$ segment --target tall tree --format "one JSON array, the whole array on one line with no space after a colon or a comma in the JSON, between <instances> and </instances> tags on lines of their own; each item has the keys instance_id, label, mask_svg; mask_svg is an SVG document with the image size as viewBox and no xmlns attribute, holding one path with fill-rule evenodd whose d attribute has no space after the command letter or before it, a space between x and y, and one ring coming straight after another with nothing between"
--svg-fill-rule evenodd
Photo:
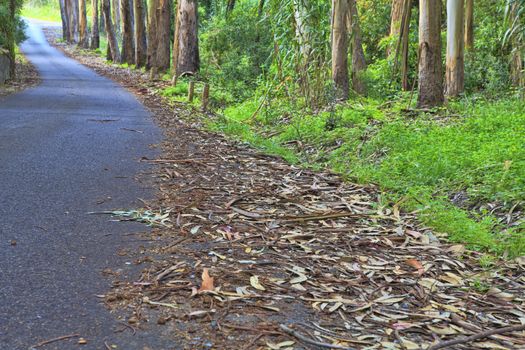
<instances>
[{"instance_id":1,"label":"tall tree","mask_svg":"<svg viewBox=\"0 0 525 350\"><path fill-rule=\"evenodd\" d=\"M156 60L157 42L157 14L158 0L149 0L148 19L147 44L148 44L147 51L147 59L146 68L150 69L157 66Z\"/></svg>"},{"instance_id":2,"label":"tall tree","mask_svg":"<svg viewBox=\"0 0 525 350\"><path fill-rule=\"evenodd\" d=\"M16 52L15 48L16 44L15 34L16 30L16 21L17 5L15 0L9 0L8 8L10 23L7 24L6 39L7 48L9 53L9 59L10 63L9 68L9 76L13 81L16 77Z\"/></svg>"},{"instance_id":3,"label":"tall tree","mask_svg":"<svg viewBox=\"0 0 525 350\"><path fill-rule=\"evenodd\" d=\"M157 25L157 35L156 66L159 71L167 71L170 67L170 52L171 42L170 38L171 26L171 0L159 0L159 6L157 12L157 16L158 20Z\"/></svg>"},{"instance_id":4,"label":"tall tree","mask_svg":"<svg viewBox=\"0 0 525 350\"><path fill-rule=\"evenodd\" d=\"M342 100L348 99L349 95L348 57L348 40L347 19L349 15L349 0L332 0L332 23L331 27L332 65L332 76L336 91L336 98Z\"/></svg>"},{"instance_id":5,"label":"tall tree","mask_svg":"<svg viewBox=\"0 0 525 350\"><path fill-rule=\"evenodd\" d=\"M83 48L88 48L89 44L88 34L87 21L86 4L86 0L78 0L79 2L79 46Z\"/></svg>"},{"instance_id":6,"label":"tall tree","mask_svg":"<svg viewBox=\"0 0 525 350\"><path fill-rule=\"evenodd\" d=\"M135 26L134 25L135 43L135 51L134 60L136 67L141 67L145 66L146 62L147 54L147 45L145 24L146 20L145 4L145 0L134 0Z\"/></svg>"},{"instance_id":7,"label":"tall tree","mask_svg":"<svg viewBox=\"0 0 525 350\"><path fill-rule=\"evenodd\" d=\"M405 92L411 89L408 79L409 63L409 42L410 26L412 7L412 0L404 0L403 14L402 18L400 38L401 46L401 66L402 88Z\"/></svg>"},{"instance_id":8,"label":"tall tree","mask_svg":"<svg viewBox=\"0 0 525 350\"><path fill-rule=\"evenodd\" d=\"M108 39L108 49L111 55L112 62L121 63L121 58L118 46L118 43L114 27L113 26L111 15L111 0L102 0L105 29Z\"/></svg>"},{"instance_id":9,"label":"tall tree","mask_svg":"<svg viewBox=\"0 0 525 350\"><path fill-rule=\"evenodd\" d=\"M418 89L419 93L418 102L418 107L432 107L441 105L444 101L443 88L443 71L441 55L441 36L440 32L441 24L441 15L442 5L441 0L420 0L419 29L419 70Z\"/></svg>"},{"instance_id":10,"label":"tall tree","mask_svg":"<svg viewBox=\"0 0 525 350\"><path fill-rule=\"evenodd\" d=\"M474 0L466 0L465 5L465 28L464 33L465 37L464 41L465 47L468 51L474 48L474 29L473 31L474 23Z\"/></svg>"},{"instance_id":11,"label":"tall tree","mask_svg":"<svg viewBox=\"0 0 525 350\"><path fill-rule=\"evenodd\" d=\"M99 48L100 46L99 22L98 0L92 0L92 26L91 33L90 48L94 50Z\"/></svg>"},{"instance_id":12,"label":"tall tree","mask_svg":"<svg viewBox=\"0 0 525 350\"><path fill-rule=\"evenodd\" d=\"M401 31L402 20L404 4L405 0L393 0L392 3L390 21L390 28L389 35L392 37L398 37ZM390 56L393 52L391 45L387 49L387 56Z\"/></svg>"},{"instance_id":13,"label":"tall tree","mask_svg":"<svg viewBox=\"0 0 525 350\"><path fill-rule=\"evenodd\" d=\"M446 62L446 94L450 97L455 97L462 93L464 89L464 10L464 0L447 0L447 39Z\"/></svg>"},{"instance_id":14,"label":"tall tree","mask_svg":"<svg viewBox=\"0 0 525 350\"><path fill-rule=\"evenodd\" d=\"M177 7L175 13L175 34L173 46L173 65L174 75L178 76L187 72L196 73L199 68L198 24L198 16L197 18L198 5L197 0L178 0Z\"/></svg>"},{"instance_id":15,"label":"tall tree","mask_svg":"<svg viewBox=\"0 0 525 350\"><path fill-rule=\"evenodd\" d=\"M509 24L509 28L505 36L505 41L510 42L511 46L510 69L510 76L512 85L516 87L524 86L525 84L524 63L522 55L524 34L525 33L525 29L520 22L520 15L524 10L523 5L516 1L512 0L508 0L507 9L507 15Z\"/></svg>"},{"instance_id":16,"label":"tall tree","mask_svg":"<svg viewBox=\"0 0 525 350\"><path fill-rule=\"evenodd\" d=\"M71 40L69 36L70 33L69 28L69 22L67 10L67 0L59 0L60 12L61 16L62 28L62 37L65 42L70 42Z\"/></svg>"},{"instance_id":17,"label":"tall tree","mask_svg":"<svg viewBox=\"0 0 525 350\"><path fill-rule=\"evenodd\" d=\"M227 15L231 13L235 7L236 1L237 0L227 0L226 11L226 13Z\"/></svg>"},{"instance_id":18,"label":"tall tree","mask_svg":"<svg viewBox=\"0 0 525 350\"><path fill-rule=\"evenodd\" d=\"M121 5L122 33L122 46L121 57L123 62L130 64L134 63L134 45L133 41L134 35L133 36L132 15L132 10L129 0L121 0Z\"/></svg>"},{"instance_id":19,"label":"tall tree","mask_svg":"<svg viewBox=\"0 0 525 350\"><path fill-rule=\"evenodd\" d=\"M65 0L66 2L67 17L69 21L68 25L70 42L74 43L78 43L79 39L79 15L78 0Z\"/></svg>"},{"instance_id":20,"label":"tall tree","mask_svg":"<svg viewBox=\"0 0 525 350\"><path fill-rule=\"evenodd\" d=\"M355 92L362 95L366 94L366 87L362 78L362 74L367 68L362 42L361 32L358 13L357 4L355 0L350 0L350 11L348 12L347 23L347 27L350 29L351 37L352 70L352 87Z\"/></svg>"}]
</instances>

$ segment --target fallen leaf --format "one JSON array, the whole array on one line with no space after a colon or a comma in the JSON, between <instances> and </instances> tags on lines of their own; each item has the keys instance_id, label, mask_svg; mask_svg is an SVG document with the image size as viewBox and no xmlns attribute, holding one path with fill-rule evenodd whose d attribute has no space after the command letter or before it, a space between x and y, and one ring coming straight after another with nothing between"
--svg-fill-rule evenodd
<instances>
[{"instance_id":1,"label":"fallen leaf","mask_svg":"<svg viewBox=\"0 0 525 350\"><path fill-rule=\"evenodd\" d=\"M425 270L422 264L416 259L408 259L404 261L406 262L405 263L410 266L417 270L419 275L421 276L425 271Z\"/></svg>"},{"instance_id":2,"label":"fallen leaf","mask_svg":"<svg viewBox=\"0 0 525 350\"><path fill-rule=\"evenodd\" d=\"M250 277L250 282L251 286L258 290L264 291L265 290L266 290L264 286L259 282L259 280L258 276L255 275Z\"/></svg>"},{"instance_id":3,"label":"fallen leaf","mask_svg":"<svg viewBox=\"0 0 525 350\"><path fill-rule=\"evenodd\" d=\"M208 268L204 268L202 274L202 284L201 286L198 290L198 292L209 291L213 291L214 289L214 278L209 276Z\"/></svg>"}]
</instances>

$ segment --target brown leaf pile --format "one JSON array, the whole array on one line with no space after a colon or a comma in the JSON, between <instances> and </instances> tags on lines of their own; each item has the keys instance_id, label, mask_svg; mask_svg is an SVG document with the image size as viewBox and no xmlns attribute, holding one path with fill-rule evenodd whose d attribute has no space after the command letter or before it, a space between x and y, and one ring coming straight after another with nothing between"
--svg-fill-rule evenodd
<instances>
[{"instance_id":1,"label":"brown leaf pile","mask_svg":"<svg viewBox=\"0 0 525 350\"><path fill-rule=\"evenodd\" d=\"M156 321L169 329L178 348L255 349L313 349L317 348L364 349L525 349L525 258L499 263L489 270L481 268L477 261L480 255L459 245L446 244L440 235L421 226L414 213L399 213L398 209L383 205L375 188L346 183L330 172L314 172L288 165L276 158L261 155L244 145L234 145L219 136L201 131L177 120L186 111L174 109L152 93L152 86L138 75L132 88L155 113L159 124L166 129L161 158L149 161L157 166L158 200L152 207L171 210L170 219L173 227L155 230L152 234L160 238L161 244L154 250L142 252L154 261L137 281L117 283L110 296L111 305L132 308L142 327ZM123 79L113 67L107 74L117 79ZM501 332L485 332L515 325Z\"/></svg>"}]
</instances>

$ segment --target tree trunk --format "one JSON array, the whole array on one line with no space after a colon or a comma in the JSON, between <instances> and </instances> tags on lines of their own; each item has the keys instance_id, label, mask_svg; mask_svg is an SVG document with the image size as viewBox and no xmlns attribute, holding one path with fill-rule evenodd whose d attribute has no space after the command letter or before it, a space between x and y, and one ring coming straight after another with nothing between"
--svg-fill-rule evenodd
<instances>
[{"instance_id":1,"label":"tree trunk","mask_svg":"<svg viewBox=\"0 0 525 350\"><path fill-rule=\"evenodd\" d=\"M12 28L8 29L6 34L7 47L9 54L10 65L9 66L9 79L14 80L16 79L16 56L15 45L16 47L15 38L15 25L16 5L15 0L9 0L9 12L10 18L12 22Z\"/></svg>"},{"instance_id":2,"label":"tree trunk","mask_svg":"<svg viewBox=\"0 0 525 350\"><path fill-rule=\"evenodd\" d=\"M103 4L103 10L105 26L105 30L108 38L108 47L111 54L111 58L113 62L119 63L121 62L120 51L119 53L118 43L115 31L112 22L111 13L111 9L110 0L102 0Z\"/></svg>"},{"instance_id":3,"label":"tree trunk","mask_svg":"<svg viewBox=\"0 0 525 350\"><path fill-rule=\"evenodd\" d=\"M355 92L361 95L366 95L366 87L362 78L362 74L367 68L362 42L361 32L359 22L357 4L355 0L350 0L350 8L347 19L347 28L349 28L351 33L352 61L352 87Z\"/></svg>"},{"instance_id":4,"label":"tree trunk","mask_svg":"<svg viewBox=\"0 0 525 350\"><path fill-rule=\"evenodd\" d=\"M444 101L443 90L443 71L441 55L441 37L440 33L441 25L441 0L420 0L419 33L419 74L418 89L419 93L418 102L418 107L432 107L441 105Z\"/></svg>"},{"instance_id":5,"label":"tree trunk","mask_svg":"<svg viewBox=\"0 0 525 350\"><path fill-rule=\"evenodd\" d=\"M175 23L175 34L173 48L173 65L174 75L178 76L187 72L196 73L199 68L198 26L198 19L197 15L198 7L197 0L179 0L177 5Z\"/></svg>"},{"instance_id":6,"label":"tree trunk","mask_svg":"<svg viewBox=\"0 0 525 350\"><path fill-rule=\"evenodd\" d=\"M92 0L92 28L91 33L90 48L93 50L98 49L100 46L99 22L98 0Z\"/></svg>"},{"instance_id":7,"label":"tree trunk","mask_svg":"<svg viewBox=\"0 0 525 350\"><path fill-rule=\"evenodd\" d=\"M171 42L170 38L171 26L171 7L170 9L171 0L159 0L159 6L157 12L157 16L158 20L157 25L157 45L156 60L158 71L162 72L170 69L170 52Z\"/></svg>"},{"instance_id":8,"label":"tree trunk","mask_svg":"<svg viewBox=\"0 0 525 350\"><path fill-rule=\"evenodd\" d=\"M227 0L226 12L226 16L227 15L232 12L235 6L236 2L236 0Z\"/></svg>"},{"instance_id":9,"label":"tree trunk","mask_svg":"<svg viewBox=\"0 0 525 350\"><path fill-rule=\"evenodd\" d=\"M134 29L135 35L135 63L136 67L141 67L145 66L146 62L147 54L147 44L146 37L145 24L146 18L144 8L145 3L144 0L134 0L135 25Z\"/></svg>"},{"instance_id":10,"label":"tree trunk","mask_svg":"<svg viewBox=\"0 0 525 350\"><path fill-rule=\"evenodd\" d=\"M522 87L525 83L525 78L523 72L523 61L520 48L521 46L519 39L514 36L511 42L512 44L512 48L510 66L510 74L511 82L514 87ZM518 22L519 20L519 5L516 1L515 3L511 5L510 16L511 23Z\"/></svg>"},{"instance_id":11,"label":"tree trunk","mask_svg":"<svg viewBox=\"0 0 525 350\"><path fill-rule=\"evenodd\" d=\"M67 15L67 11L66 4L67 4L66 0L59 0L60 12L61 16L62 28L62 37L65 42L70 42L70 40L69 33L70 35L69 26L69 20Z\"/></svg>"},{"instance_id":12,"label":"tree trunk","mask_svg":"<svg viewBox=\"0 0 525 350\"><path fill-rule=\"evenodd\" d=\"M474 22L474 0L466 0L465 11L465 48L468 50L472 50L474 47L474 32L473 28Z\"/></svg>"},{"instance_id":13,"label":"tree trunk","mask_svg":"<svg viewBox=\"0 0 525 350\"><path fill-rule=\"evenodd\" d=\"M295 30L300 52L307 65L310 57L311 47L308 31L306 20L308 16L307 9L305 5L307 0L292 0L294 16L295 24ZM348 3L346 6L348 7Z\"/></svg>"},{"instance_id":14,"label":"tree trunk","mask_svg":"<svg viewBox=\"0 0 525 350\"><path fill-rule=\"evenodd\" d=\"M409 60L409 42L410 26L412 7L412 0L404 0L404 4L402 20L401 29L401 66L402 88L405 91L410 91L411 87L408 80Z\"/></svg>"},{"instance_id":15,"label":"tree trunk","mask_svg":"<svg viewBox=\"0 0 525 350\"><path fill-rule=\"evenodd\" d=\"M86 4L86 0L79 0L79 12L80 16L79 21L79 46L83 48L88 48L89 44L88 33L87 23Z\"/></svg>"},{"instance_id":16,"label":"tree trunk","mask_svg":"<svg viewBox=\"0 0 525 350\"><path fill-rule=\"evenodd\" d=\"M149 0L149 7L148 14L149 16L148 21L147 44L147 59L146 68L150 69L157 66L156 60L157 42L157 14L158 0Z\"/></svg>"},{"instance_id":17,"label":"tree trunk","mask_svg":"<svg viewBox=\"0 0 525 350\"><path fill-rule=\"evenodd\" d=\"M392 3L391 14L390 29L389 33L391 37L396 37L396 38L400 35L402 22L403 11L405 0L393 0ZM387 56L390 56L392 53L392 48L390 45L387 49Z\"/></svg>"},{"instance_id":18,"label":"tree trunk","mask_svg":"<svg viewBox=\"0 0 525 350\"><path fill-rule=\"evenodd\" d=\"M121 32L121 25L120 6L120 0L111 0L113 1L112 14L114 21L114 26L115 32L119 35Z\"/></svg>"},{"instance_id":19,"label":"tree trunk","mask_svg":"<svg viewBox=\"0 0 525 350\"><path fill-rule=\"evenodd\" d=\"M336 98L342 100L347 100L349 96L348 58L348 42L347 19L349 15L349 4L348 0L332 0L332 34L331 32L332 46L331 54L332 62L332 76L336 91Z\"/></svg>"},{"instance_id":20,"label":"tree trunk","mask_svg":"<svg viewBox=\"0 0 525 350\"><path fill-rule=\"evenodd\" d=\"M265 2L265 0L259 0L258 9L258 17L261 17L263 13Z\"/></svg>"},{"instance_id":21,"label":"tree trunk","mask_svg":"<svg viewBox=\"0 0 525 350\"><path fill-rule=\"evenodd\" d=\"M134 54L133 35L133 31L131 14L131 10L129 0L121 0L121 17L123 26L122 27L122 46L121 57L123 62L130 64L134 64Z\"/></svg>"},{"instance_id":22,"label":"tree trunk","mask_svg":"<svg viewBox=\"0 0 525 350\"><path fill-rule=\"evenodd\" d=\"M447 43L446 66L446 95L449 97L456 97L464 91L464 5L464 0L447 0Z\"/></svg>"},{"instance_id":23,"label":"tree trunk","mask_svg":"<svg viewBox=\"0 0 525 350\"><path fill-rule=\"evenodd\" d=\"M78 43L79 39L79 13L78 4L77 0L65 0L67 4L66 8L68 12L67 15L69 22L68 26L69 28L69 34L70 42L74 43Z\"/></svg>"}]
</instances>

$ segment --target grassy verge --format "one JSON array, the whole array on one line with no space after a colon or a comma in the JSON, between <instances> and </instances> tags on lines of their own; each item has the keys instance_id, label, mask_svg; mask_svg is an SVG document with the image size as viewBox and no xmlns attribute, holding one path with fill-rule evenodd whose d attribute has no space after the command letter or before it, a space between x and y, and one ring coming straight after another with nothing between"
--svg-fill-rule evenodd
<instances>
[{"instance_id":1,"label":"grassy verge","mask_svg":"<svg viewBox=\"0 0 525 350\"><path fill-rule=\"evenodd\" d=\"M247 142L269 153L281 156L290 162L316 168L327 167L341 174L347 179L361 183L376 183L385 192L385 198L391 205L398 204L406 210L417 210L421 220L441 236L447 236L451 241L465 243L471 248L509 257L525 255L525 223L521 217L508 224L505 214L522 209L525 202L525 103L517 98L509 97L496 102L481 99L467 98L452 103L445 109L424 113L406 109L408 95L393 103L364 98L317 114L301 112L300 102L292 106L288 100L273 99L270 104L264 97L250 100L224 110L220 117L209 122L210 128ZM183 81L177 87L166 89L162 94L184 102L188 84ZM220 92L216 93L215 99L220 99Z\"/></svg>"}]
</instances>

